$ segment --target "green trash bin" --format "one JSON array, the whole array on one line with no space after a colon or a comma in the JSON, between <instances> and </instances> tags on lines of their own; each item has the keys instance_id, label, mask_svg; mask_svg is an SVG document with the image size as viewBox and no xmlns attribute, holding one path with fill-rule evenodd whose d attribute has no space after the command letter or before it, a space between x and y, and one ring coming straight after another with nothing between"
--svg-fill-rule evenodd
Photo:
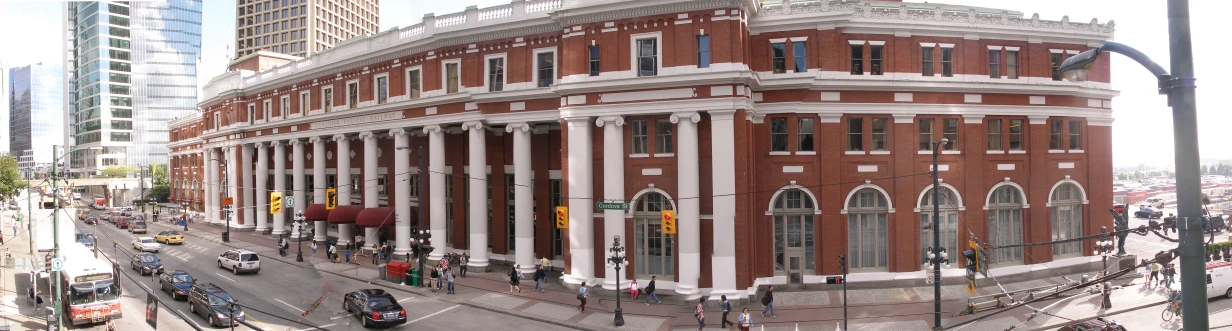
<instances>
[{"instance_id":1,"label":"green trash bin","mask_svg":"<svg viewBox=\"0 0 1232 331\"><path fill-rule=\"evenodd\" d=\"M407 271L406 277L410 279L409 284L415 287L419 287L421 282L418 269L408 268Z\"/></svg>"}]
</instances>

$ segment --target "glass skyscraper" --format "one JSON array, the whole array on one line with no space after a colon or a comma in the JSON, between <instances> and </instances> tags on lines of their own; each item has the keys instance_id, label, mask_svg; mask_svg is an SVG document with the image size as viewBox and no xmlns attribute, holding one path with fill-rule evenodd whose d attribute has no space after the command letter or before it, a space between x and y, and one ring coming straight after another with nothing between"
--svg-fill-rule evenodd
<instances>
[{"instance_id":1,"label":"glass skyscraper","mask_svg":"<svg viewBox=\"0 0 1232 331\"><path fill-rule=\"evenodd\" d=\"M9 69L9 136L11 152L19 161L19 170L24 171L31 168L38 170L49 165L53 161L52 146L60 144L63 136L63 94L64 84L61 64L56 63L40 63L23 67Z\"/></svg>"},{"instance_id":2,"label":"glass skyscraper","mask_svg":"<svg viewBox=\"0 0 1232 331\"><path fill-rule=\"evenodd\" d=\"M166 164L168 160L168 120L195 112L197 100L196 66L200 58L202 7L201 0L165 0L161 1L69 2L64 8L68 49L64 59L70 68L67 99L70 105L68 123L72 131L66 138L77 150L72 153L71 172L88 175L103 167L119 164L135 165Z\"/></svg>"}]
</instances>

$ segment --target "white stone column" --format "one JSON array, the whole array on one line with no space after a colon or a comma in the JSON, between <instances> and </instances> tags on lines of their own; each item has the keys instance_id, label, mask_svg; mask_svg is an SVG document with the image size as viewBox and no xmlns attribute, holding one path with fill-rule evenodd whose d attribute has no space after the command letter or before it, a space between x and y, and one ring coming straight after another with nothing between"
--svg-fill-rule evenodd
<instances>
[{"instance_id":1,"label":"white stone column","mask_svg":"<svg viewBox=\"0 0 1232 331\"><path fill-rule=\"evenodd\" d=\"M698 285L700 274L700 240L699 165L699 161L697 124L701 117L697 112L674 113L670 118L671 122L677 124L678 149L676 155L678 166L677 176L678 185L677 207L679 255L679 273L676 293L688 296L690 301L699 291Z\"/></svg>"},{"instance_id":2,"label":"white stone column","mask_svg":"<svg viewBox=\"0 0 1232 331\"><path fill-rule=\"evenodd\" d=\"M565 202L569 210L568 240L570 256L570 265L563 279L568 284L594 283L593 202L589 199L593 194L593 177L592 123L589 117L566 118L568 139L568 201Z\"/></svg>"},{"instance_id":3,"label":"white stone column","mask_svg":"<svg viewBox=\"0 0 1232 331\"><path fill-rule=\"evenodd\" d=\"M351 205L351 196L352 192L351 179L351 152L349 138L342 134L333 136L334 140L337 144L337 153L335 154L337 170L336 184L338 187L337 192L338 206ZM353 239L352 230L353 224L339 224L337 245L344 246L351 243Z\"/></svg>"},{"instance_id":4,"label":"white stone column","mask_svg":"<svg viewBox=\"0 0 1232 331\"><path fill-rule=\"evenodd\" d=\"M205 151L205 165L206 179L203 184L205 188L205 196L204 200L205 208L206 222L212 224L217 224L219 219L220 210L217 204L221 181L219 177L218 167L220 166L220 162L217 158L217 153L214 148L210 148ZM113 194L113 200L117 200L116 195Z\"/></svg>"},{"instance_id":5,"label":"white stone column","mask_svg":"<svg viewBox=\"0 0 1232 331\"><path fill-rule=\"evenodd\" d=\"M313 165L313 189L314 203L319 204L325 204L325 199L327 182L326 179L326 150L327 140L319 136L309 137L309 142L313 143L313 151L312 155ZM327 220L314 220L315 235L312 240L318 242L323 242L327 240L327 236L328 224ZM305 204L305 211L307 208L307 204Z\"/></svg>"},{"instance_id":6,"label":"white stone column","mask_svg":"<svg viewBox=\"0 0 1232 331\"><path fill-rule=\"evenodd\" d=\"M363 194L364 208L379 208L377 163L378 159L378 143L379 139L374 132L366 131L359 134L364 144L363 183L362 182ZM363 250L370 251L372 244L379 241L377 227L364 227L365 239Z\"/></svg>"},{"instance_id":7,"label":"white stone column","mask_svg":"<svg viewBox=\"0 0 1232 331\"><path fill-rule=\"evenodd\" d=\"M469 131L468 179L469 187L469 237L468 241L470 257L468 266L481 270L489 265L488 250L488 205L486 161L486 126L481 121L463 123L463 130Z\"/></svg>"},{"instance_id":8,"label":"white stone column","mask_svg":"<svg viewBox=\"0 0 1232 331\"><path fill-rule=\"evenodd\" d=\"M735 110L709 111L711 122L712 172L713 198L713 252L711 262L712 289L711 296L726 295L730 298L740 298L734 272L716 272L723 270L736 270L735 247L735 207L736 203L735 166L734 118Z\"/></svg>"},{"instance_id":9,"label":"white stone column","mask_svg":"<svg viewBox=\"0 0 1232 331\"><path fill-rule=\"evenodd\" d=\"M292 147L292 191L289 195L294 197L294 206L283 209L283 219L292 222L292 238L300 238L301 236L299 227L294 224L294 216L297 212L306 210L307 206L306 203L307 189L305 181L305 164L306 160L304 147L305 141L298 139L292 139L288 142Z\"/></svg>"},{"instance_id":10,"label":"white stone column","mask_svg":"<svg viewBox=\"0 0 1232 331\"><path fill-rule=\"evenodd\" d=\"M410 220L412 216L411 205L410 179L412 175L410 166L409 133L401 128L397 128L388 132L394 141L394 195L396 202L392 203L395 209L395 238L393 256L402 256L411 252L410 245Z\"/></svg>"},{"instance_id":11,"label":"white stone column","mask_svg":"<svg viewBox=\"0 0 1232 331\"><path fill-rule=\"evenodd\" d=\"M447 241L446 234L446 195L445 170L445 140L443 128L438 125L432 125L423 127L423 132L429 136L429 172L429 187L431 192L428 198L430 202L430 222L429 229L432 235L429 245L435 248L429 255L430 260L438 260L445 254Z\"/></svg>"},{"instance_id":12,"label":"white stone column","mask_svg":"<svg viewBox=\"0 0 1232 331\"><path fill-rule=\"evenodd\" d=\"M255 210L256 207L253 204L253 194L254 196L253 178L252 147L247 144L239 146L241 151L240 162L240 167L242 170L241 191L242 213L245 224L242 225L243 228L248 228L253 226Z\"/></svg>"},{"instance_id":13,"label":"white stone column","mask_svg":"<svg viewBox=\"0 0 1232 331\"><path fill-rule=\"evenodd\" d=\"M624 159L623 136L622 128L624 121L622 117L615 116L613 117L602 117L596 120L597 126L602 127L604 131L603 147L604 202L610 202L621 203L625 202L624 189ZM614 236L619 235L624 241L625 235L625 210L604 210L604 237L599 239L604 243L605 255L612 248ZM617 282L623 282L623 275L617 275L615 269L606 268L603 288L615 291ZM622 272L627 269L622 267Z\"/></svg>"},{"instance_id":14,"label":"white stone column","mask_svg":"<svg viewBox=\"0 0 1232 331\"><path fill-rule=\"evenodd\" d=\"M521 273L533 273L536 269L534 246L534 220L533 207L531 137L531 127L526 123L513 123L506 126L506 132L513 132L514 196L515 212L514 210L515 263L521 266Z\"/></svg>"},{"instance_id":15,"label":"white stone column","mask_svg":"<svg viewBox=\"0 0 1232 331\"><path fill-rule=\"evenodd\" d=\"M281 141L276 141L271 143L274 148L274 152L272 157L274 161L274 191L283 193L284 201L287 194L285 179L287 171L286 166L287 154L285 150L285 144ZM277 236L285 233L285 223L287 211L284 209L282 213L272 214L272 229L271 234Z\"/></svg>"},{"instance_id":16,"label":"white stone column","mask_svg":"<svg viewBox=\"0 0 1232 331\"><path fill-rule=\"evenodd\" d=\"M227 186L223 196L232 198L233 204L231 205L228 213L224 213L222 219L223 223L235 224L235 216L238 211L235 203L235 199L238 195L240 182L239 183L238 156L237 146L226 146L224 150L223 160L225 160L226 168L226 178Z\"/></svg>"},{"instance_id":17,"label":"white stone column","mask_svg":"<svg viewBox=\"0 0 1232 331\"><path fill-rule=\"evenodd\" d=\"M269 152L267 143L256 143L257 150L256 177L256 183L254 189L255 194L256 222L256 226L255 231L261 233L268 228L268 206L269 192L268 188L269 165Z\"/></svg>"}]
</instances>

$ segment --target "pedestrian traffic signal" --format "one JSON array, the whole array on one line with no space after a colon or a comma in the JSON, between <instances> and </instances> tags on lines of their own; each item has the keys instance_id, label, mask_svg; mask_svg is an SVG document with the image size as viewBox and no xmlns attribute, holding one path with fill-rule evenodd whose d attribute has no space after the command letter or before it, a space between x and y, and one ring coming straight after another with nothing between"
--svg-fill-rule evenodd
<instances>
[{"instance_id":1,"label":"pedestrian traffic signal","mask_svg":"<svg viewBox=\"0 0 1232 331\"><path fill-rule=\"evenodd\" d=\"M978 274L978 254L976 248L966 250L962 252L965 259L966 265L966 278L970 281L974 282L977 272Z\"/></svg>"},{"instance_id":2,"label":"pedestrian traffic signal","mask_svg":"<svg viewBox=\"0 0 1232 331\"><path fill-rule=\"evenodd\" d=\"M556 228L561 229L568 229L568 207L562 206L557 206L556 209L555 220Z\"/></svg>"},{"instance_id":3,"label":"pedestrian traffic signal","mask_svg":"<svg viewBox=\"0 0 1232 331\"><path fill-rule=\"evenodd\" d=\"M977 271L981 274L986 278L988 277L989 253L981 247L976 246L977 255L977 260L976 258L977 265Z\"/></svg>"},{"instance_id":4,"label":"pedestrian traffic signal","mask_svg":"<svg viewBox=\"0 0 1232 331\"><path fill-rule=\"evenodd\" d=\"M839 257L839 262L840 270L845 274L846 274L847 268L847 264L845 254L840 254Z\"/></svg>"},{"instance_id":5,"label":"pedestrian traffic signal","mask_svg":"<svg viewBox=\"0 0 1232 331\"><path fill-rule=\"evenodd\" d=\"M269 210L270 214L279 214L281 213L283 201L282 200L282 192L270 192L269 206Z\"/></svg>"},{"instance_id":6,"label":"pedestrian traffic signal","mask_svg":"<svg viewBox=\"0 0 1232 331\"><path fill-rule=\"evenodd\" d=\"M843 276L828 276L826 279L826 283L829 284L843 284L845 281Z\"/></svg>"},{"instance_id":7,"label":"pedestrian traffic signal","mask_svg":"<svg viewBox=\"0 0 1232 331\"><path fill-rule=\"evenodd\" d=\"M676 219L675 210L661 210L662 218L662 234L676 234L677 232Z\"/></svg>"},{"instance_id":8,"label":"pedestrian traffic signal","mask_svg":"<svg viewBox=\"0 0 1232 331\"><path fill-rule=\"evenodd\" d=\"M337 204L337 195L336 188L327 188L326 193L325 200L325 206L326 210L332 210L336 208Z\"/></svg>"}]
</instances>

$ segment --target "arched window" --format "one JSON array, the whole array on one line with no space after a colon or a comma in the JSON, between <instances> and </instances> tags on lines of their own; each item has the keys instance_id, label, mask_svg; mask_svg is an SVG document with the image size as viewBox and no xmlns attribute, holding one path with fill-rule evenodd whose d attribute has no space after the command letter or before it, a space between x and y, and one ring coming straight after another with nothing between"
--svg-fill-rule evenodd
<instances>
[{"instance_id":1,"label":"arched window","mask_svg":"<svg viewBox=\"0 0 1232 331\"><path fill-rule=\"evenodd\" d=\"M1056 187L1050 199L1051 207L1051 220L1052 240L1063 240L1082 236L1082 204L1083 198L1079 188L1072 183L1066 182ZM1053 253L1054 257L1080 256L1082 254L1080 242L1053 244Z\"/></svg>"},{"instance_id":2,"label":"arched window","mask_svg":"<svg viewBox=\"0 0 1232 331\"><path fill-rule=\"evenodd\" d=\"M887 241L889 204L886 197L879 190L872 188L863 188L856 192L848 203L848 221L849 269L856 271L886 270L887 266Z\"/></svg>"},{"instance_id":3,"label":"arched window","mask_svg":"<svg viewBox=\"0 0 1232 331\"><path fill-rule=\"evenodd\" d=\"M634 258L637 278L648 278L652 276L659 276L663 279L672 279L674 274L674 265L673 256L674 252L672 239L669 235L665 235L662 230L661 210L673 208L666 197L659 193L651 192L645 194L637 201L633 215L635 231Z\"/></svg>"},{"instance_id":4,"label":"arched window","mask_svg":"<svg viewBox=\"0 0 1232 331\"><path fill-rule=\"evenodd\" d=\"M1001 185L995 189L987 202L988 210L989 234L988 243L993 246L1019 245L1023 243L1023 225L1022 220L1023 198L1019 189L1011 185ZM995 264L1004 263L1019 264L1024 262L1023 249L1019 247L998 249L990 251L990 263Z\"/></svg>"},{"instance_id":5,"label":"arched window","mask_svg":"<svg viewBox=\"0 0 1232 331\"><path fill-rule=\"evenodd\" d=\"M775 275L788 275L788 284L803 284L803 275L815 273L815 246L814 223L815 206L811 198L803 191L799 189L790 189L780 193L773 205L774 247Z\"/></svg>"},{"instance_id":6,"label":"arched window","mask_svg":"<svg viewBox=\"0 0 1232 331\"><path fill-rule=\"evenodd\" d=\"M959 206L957 195L953 190L946 186L940 186L937 190L939 198L937 200L939 211L940 242L950 256L957 256L957 229ZM933 230L933 189L931 185L924 193L919 205L921 226L921 240L920 244L921 262L926 269L929 265L927 261L928 249L934 245Z\"/></svg>"}]
</instances>

